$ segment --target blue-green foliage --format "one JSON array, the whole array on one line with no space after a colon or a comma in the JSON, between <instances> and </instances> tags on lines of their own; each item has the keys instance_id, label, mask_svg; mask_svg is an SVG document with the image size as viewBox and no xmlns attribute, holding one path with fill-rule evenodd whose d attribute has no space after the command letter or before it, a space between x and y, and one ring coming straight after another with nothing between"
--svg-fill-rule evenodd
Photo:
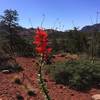
<instances>
[{"instance_id":1,"label":"blue-green foliage","mask_svg":"<svg viewBox=\"0 0 100 100\"><path fill-rule=\"evenodd\" d=\"M47 70L51 73L53 77L56 82L56 83L61 84L67 85L71 88L77 89L78 90L82 90L89 89L94 85L98 85L100 82L100 64L94 63L92 63L88 61L68 61L70 62L60 63L56 63L55 65L49 66Z\"/></svg>"}]
</instances>

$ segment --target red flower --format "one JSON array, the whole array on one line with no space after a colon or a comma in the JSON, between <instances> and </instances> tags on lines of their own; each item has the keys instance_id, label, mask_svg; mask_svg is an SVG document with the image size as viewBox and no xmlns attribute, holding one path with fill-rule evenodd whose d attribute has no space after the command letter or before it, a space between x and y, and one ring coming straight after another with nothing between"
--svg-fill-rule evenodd
<instances>
[{"instance_id":1,"label":"red flower","mask_svg":"<svg viewBox=\"0 0 100 100\"><path fill-rule=\"evenodd\" d=\"M53 48L48 48L47 51L49 53L51 53L52 49Z\"/></svg>"},{"instance_id":2,"label":"red flower","mask_svg":"<svg viewBox=\"0 0 100 100\"><path fill-rule=\"evenodd\" d=\"M48 43L48 38L47 40L48 34L42 29L38 28L36 31L36 36L34 38L34 42L32 43L36 45L36 50L38 53L42 53L44 56L49 54L49 52L50 54L52 49L51 48L47 48L48 44L47 41Z\"/></svg>"},{"instance_id":3,"label":"red flower","mask_svg":"<svg viewBox=\"0 0 100 100\"><path fill-rule=\"evenodd\" d=\"M48 35L47 34L45 31L39 28L36 30L36 34L42 37L47 38Z\"/></svg>"},{"instance_id":4,"label":"red flower","mask_svg":"<svg viewBox=\"0 0 100 100\"><path fill-rule=\"evenodd\" d=\"M40 47L36 47L36 51L39 53L43 53L44 51L44 49Z\"/></svg>"}]
</instances>

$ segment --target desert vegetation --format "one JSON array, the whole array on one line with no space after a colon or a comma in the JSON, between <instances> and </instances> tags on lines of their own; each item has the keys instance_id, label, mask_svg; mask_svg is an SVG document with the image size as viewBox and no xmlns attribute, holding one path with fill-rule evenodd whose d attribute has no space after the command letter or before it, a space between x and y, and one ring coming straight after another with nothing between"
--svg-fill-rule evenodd
<instances>
[{"instance_id":1,"label":"desert vegetation","mask_svg":"<svg viewBox=\"0 0 100 100\"><path fill-rule=\"evenodd\" d=\"M0 82L0 99L3 100L44 100L44 98L41 92L40 91L44 92L44 96L47 96L45 100L72 100L71 98L75 98L73 100L91 100L91 96L95 93L100 93L100 32L97 26L90 31L80 30L75 27L74 28L73 30L61 31L50 29L36 28L38 29L32 28L28 29L24 28L18 24L18 17L19 19L18 13L16 10L8 9L4 11L4 14L0 16ZM58 92L58 96L56 95ZM94 92L91 91L94 90ZM36 80L38 79L39 81ZM65 97L66 99L63 98Z\"/></svg>"}]
</instances>

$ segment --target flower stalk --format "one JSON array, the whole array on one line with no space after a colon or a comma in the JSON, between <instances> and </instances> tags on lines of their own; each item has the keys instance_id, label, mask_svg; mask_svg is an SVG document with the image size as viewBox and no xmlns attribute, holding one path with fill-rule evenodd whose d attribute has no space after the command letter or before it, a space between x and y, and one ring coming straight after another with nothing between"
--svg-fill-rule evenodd
<instances>
[{"instance_id":1,"label":"flower stalk","mask_svg":"<svg viewBox=\"0 0 100 100\"><path fill-rule=\"evenodd\" d=\"M47 33L42 29L38 28L36 31L36 36L34 38L34 42L32 43L36 45L36 49L35 47L36 51L40 57L40 59L38 65L39 65L38 76L39 84L41 89L44 94L46 100L51 100L50 96L49 96L47 87L46 86L46 82L45 84L44 79L42 73L42 68L44 67L45 63L46 62L48 57L51 52L52 49L50 48L48 48L48 41L47 37L48 37Z\"/></svg>"},{"instance_id":2,"label":"flower stalk","mask_svg":"<svg viewBox=\"0 0 100 100\"><path fill-rule=\"evenodd\" d=\"M41 60L41 63L39 67L38 75L39 83L41 89L44 94L46 100L51 100L50 96L48 94L48 90L43 78L42 72L42 68L44 65L44 64Z\"/></svg>"}]
</instances>

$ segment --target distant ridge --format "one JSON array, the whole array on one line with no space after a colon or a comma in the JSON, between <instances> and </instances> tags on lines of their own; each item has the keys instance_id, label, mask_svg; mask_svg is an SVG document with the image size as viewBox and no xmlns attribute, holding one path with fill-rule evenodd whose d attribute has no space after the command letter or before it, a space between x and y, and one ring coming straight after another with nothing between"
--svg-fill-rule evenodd
<instances>
[{"instance_id":1,"label":"distant ridge","mask_svg":"<svg viewBox=\"0 0 100 100\"><path fill-rule=\"evenodd\" d=\"M92 32L96 30L100 32L100 23L98 24L97 24L85 26L80 30L83 32Z\"/></svg>"}]
</instances>

